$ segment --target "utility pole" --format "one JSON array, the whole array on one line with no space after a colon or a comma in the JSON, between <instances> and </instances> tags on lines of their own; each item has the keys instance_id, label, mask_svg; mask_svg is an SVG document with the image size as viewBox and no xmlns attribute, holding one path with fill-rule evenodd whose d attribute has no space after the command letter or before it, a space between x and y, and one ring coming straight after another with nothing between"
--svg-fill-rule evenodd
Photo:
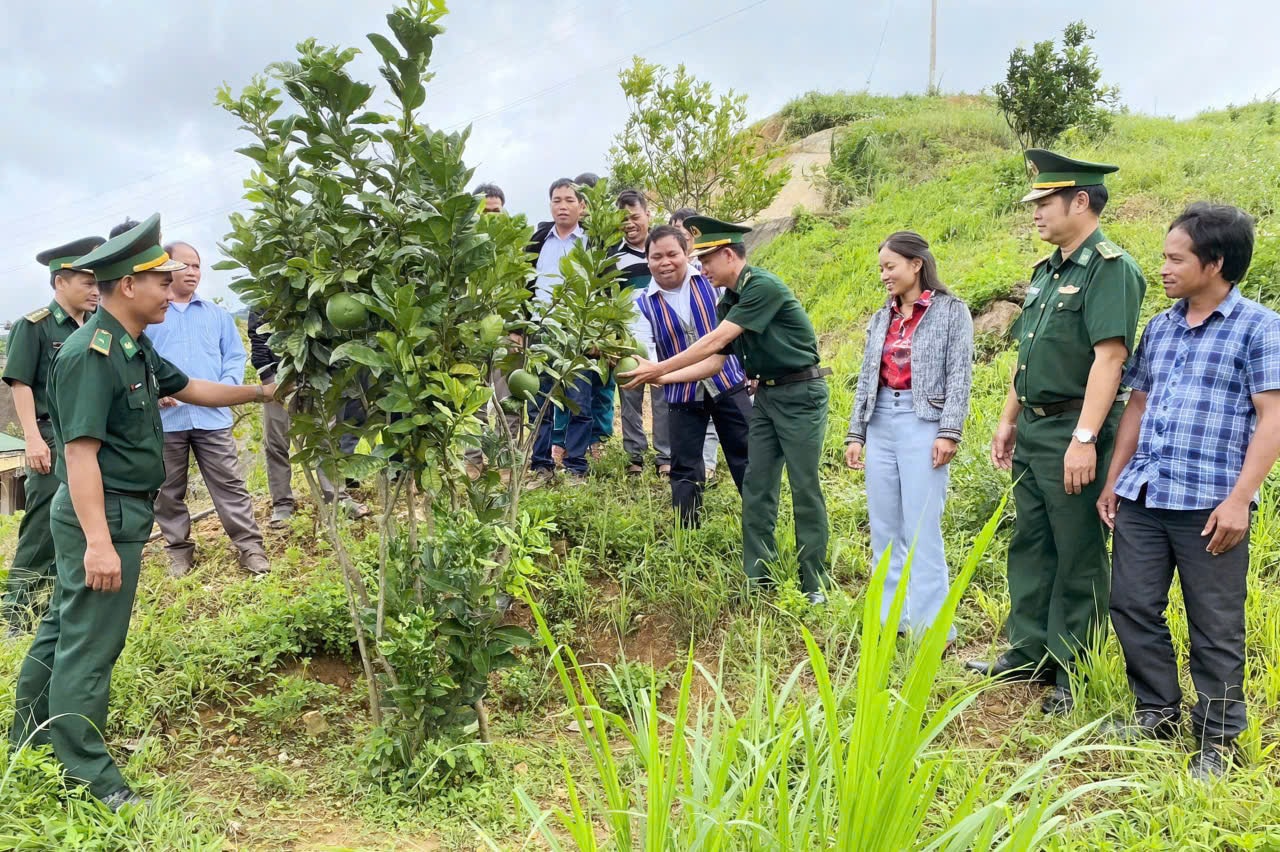
<instances>
[{"instance_id":1,"label":"utility pole","mask_svg":"<svg viewBox=\"0 0 1280 852\"><path fill-rule=\"evenodd\" d=\"M936 74L937 25L937 20L938 0L931 0L931 27L930 50L928 95L935 94L937 85Z\"/></svg>"}]
</instances>

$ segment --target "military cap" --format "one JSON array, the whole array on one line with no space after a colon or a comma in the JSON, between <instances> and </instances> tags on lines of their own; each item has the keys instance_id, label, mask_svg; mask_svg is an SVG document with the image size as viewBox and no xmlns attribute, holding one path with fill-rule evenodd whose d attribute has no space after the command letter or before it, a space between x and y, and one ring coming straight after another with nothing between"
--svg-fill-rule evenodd
<instances>
[{"instance_id":1,"label":"military cap","mask_svg":"<svg viewBox=\"0 0 1280 852\"><path fill-rule=\"evenodd\" d=\"M171 259L160 244L160 216L157 212L135 227L111 239L73 263L73 268L82 271L92 271L98 281L112 281L131 274L147 271L168 272L184 269L187 264Z\"/></svg>"},{"instance_id":2,"label":"military cap","mask_svg":"<svg viewBox=\"0 0 1280 852\"><path fill-rule=\"evenodd\" d=\"M45 266L53 273L72 268L77 260L106 242L105 238L97 236L91 236L75 240L66 244L40 252L36 257L37 262Z\"/></svg>"},{"instance_id":3,"label":"military cap","mask_svg":"<svg viewBox=\"0 0 1280 852\"><path fill-rule=\"evenodd\" d=\"M682 223L694 239L689 256L698 257L710 253L726 245L742 243L745 235L751 231L751 227L728 223L705 216L690 216Z\"/></svg>"},{"instance_id":4,"label":"military cap","mask_svg":"<svg viewBox=\"0 0 1280 852\"><path fill-rule=\"evenodd\" d=\"M1030 202L1049 195L1068 187L1085 187L1104 184L1104 175L1118 171L1119 167L1115 165L1096 163L1068 158L1044 149L1032 148L1025 151L1025 157L1036 167L1037 172L1032 184L1032 191L1022 198L1021 202Z\"/></svg>"}]
</instances>

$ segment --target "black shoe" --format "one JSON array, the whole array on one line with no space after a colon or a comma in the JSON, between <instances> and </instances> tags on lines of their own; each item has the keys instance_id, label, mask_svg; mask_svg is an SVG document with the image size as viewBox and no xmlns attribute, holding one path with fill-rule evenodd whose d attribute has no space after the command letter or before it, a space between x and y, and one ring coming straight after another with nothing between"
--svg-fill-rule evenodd
<instances>
[{"instance_id":1,"label":"black shoe","mask_svg":"<svg viewBox=\"0 0 1280 852\"><path fill-rule=\"evenodd\" d=\"M1203 782L1211 782L1225 775L1227 771L1227 747L1217 742L1209 741L1203 741L1198 751L1193 755L1189 768L1189 773L1193 779Z\"/></svg>"},{"instance_id":2,"label":"black shoe","mask_svg":"<svg viewBox=\"0 0 1280 852\"><path fill-rule=\"evenodd\" d=\"M985 677L994 678L1010 681L1030 682L1045 685L1055 685L1056 678L1053 672L1043 667L1037 668L1031 665L1014 663L1006 654L1002 654L993 661L973 660L964 663L966 668Z\"/></svg>"},{"instance_id":3,"label":"black shoe","mask_svg":"<svg viewBox=\"0 0 1280 852\"><path fill-rule=\"evenodd\" d=\"M1048 716L1068 716L1074 708L1074 700L1073 695L1069 687L1057 685L1050 690L1041 703L1041 712Z\"/></svg>"},{"instance_id":4,"label":"black shoe","mask_svg":"<svg viewBox=\"0 0 1280 852\"><path fill-rule=\"evenodd\" d=\"M1138 712L1129 720L1114 719L1107 722L1098 730L1105 737L1127 743L1132 743L1144 740L1173 740L1181 735L1181 722L1177 716L1167 714L1157 710L1143 710Z\"/></svg>"},{"instance_id":5,"label":"black shoe","mask_svg":"<svg viewBox=\"0 0 1280 852\"><path fill-rule=\"evenodd\" d=\"M112 813L117 813L123 808L127 806L140 807L146 804L147 800L129 788L125 787L104 797L101 801Z\"/></svg>"}]
</instances>

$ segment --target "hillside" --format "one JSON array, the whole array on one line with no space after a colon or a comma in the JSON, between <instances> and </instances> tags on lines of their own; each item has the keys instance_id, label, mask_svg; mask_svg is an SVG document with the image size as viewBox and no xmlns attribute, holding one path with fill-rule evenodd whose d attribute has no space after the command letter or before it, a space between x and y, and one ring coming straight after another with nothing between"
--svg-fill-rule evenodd
<instances>
[{"instance_id":1,"label":"hillside","mask_svg":"<svg viewBox=\"0 0 1280 852\"><path fill-rule=\"evenodd\" d=\"M531 822L514 798L517 788L541 808L568 807L566 770L603 820L598 778L545 651L530 652L525 666L495 675L490 699L494 744L448 752L451 770L425 791L375 784L363 769L371 760L360 670L350 651L345 594L309 507L285 530L268 532L274 573L258 581L240 575L215 519L199 524L202 567L182 582L166 577L162 552L151 544L128 646L115 672L109 739L161 807L127 820L112 819L78 797L61 794L49 757L24 753L0 772L0 848L317 849L480 849L476 826L503 848L522 848ZM652 682L662 688L661 708L672 712L687 650L717 678L727 707L764 714L760 690L789 687L812 700L817 693L800 627L808 627L831 664L842 714L857 710L850 672L859 646L869 553L862 475L843 470L840 455L867 318L884 298L875 267L878 243L892 231L910 227L931 239L943 278L978 311L1015 294L1044 253L1019 199L1027 182L1020 155L1002 120L986 99L809 95L788 105L776 126L792 140L836 126L829 190L834 215L799 214L795 228L758 251L751 262L774 270L797 290L820 332L825 362L834 367L824 486L831 515L834 574L845 592L824 609L810 609L791 584L767 600L751 600L741 590L737 495L725 476L708 494L708 522L697 532L676 533L665 487L654 476L628 480L617 440L589 486L531 494L522 505L557 524L554 552L542 569L536 596L553 635L587 662L615 664L586 670L605 704L625 717ZM1213 788L1186 781L1182 749L1088 752L1054 762L1043 787L1054 796L1091 782L1106 782L1065 805L1064 820L1039 845L1056 849L1280 848L1280 795L1274 746L1280 737L1280 513L1274 476L1255 520L1248 625L1248 702L1253 726L1241 740L1247 765ZM1210 113L1185 122L1125 114L1101 143L1070 139L1061 146L1076 156L1119 163L1103 228L1137 259L1150 280L1146 316L1166 306L1157 274L1164 227L1185 203L1204 198L1235 203L1259 216L1259 242L1245 292L1280 308L1280 129L1274 104ZM925 827L935 826L985 771L988 791L1001 791L1063 738L1092 721L1130 707L1121 659L1113 640L1095 656L1070 719L1042 718L1037 693L1023 686L1000 686L979 694L933 746L947 761ZM1005 339L981 339L971 415L954 469L945 529L950 562L958 567L1007 491L1008 477L992 469L986 454L1011 365ZM991 653L1005 609L1004 562L1011 505L958 610L959 649L944 659L928 702L934 708L971 683L962 661ZM11 641L0 648L0 722L8 724L14 674L26 646ZM348 529L355 554L375 552L379 532L368 520ZM636 743L617 741L617 754L629 781L638 776ZM261 521L269 512L263 471L250 474ZM778 529L786 566L795 561L787 510ZM241 424L241 439L260 456L256 413ZM1188 641L1177 592L1170 625L1180 648ZM6 556L16 536L14 518L0 522ZM695 700L714 706L714 691L702 685ZM909 662L894 660L895 678Z\"/></svg>"}]
</instances>

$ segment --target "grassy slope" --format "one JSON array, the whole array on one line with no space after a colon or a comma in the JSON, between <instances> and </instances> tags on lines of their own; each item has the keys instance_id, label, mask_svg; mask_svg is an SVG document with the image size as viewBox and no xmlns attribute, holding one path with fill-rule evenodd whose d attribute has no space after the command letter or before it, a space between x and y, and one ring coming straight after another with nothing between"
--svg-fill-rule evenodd
<instances>
[{"instance_id":1,"label":"grassy slope","mask_svg":"<svg viewBox=\"0 0 1280 852\"><path fill-rule=\"evenodd\" d=\"M944 280L978 308L1027 279L1030 265L1046 253L1017 200L1023 187L1020 159L1001 121L984 100L972 99L888 101L853 97L864 117L847 131L834 163L854 203L841 214L779 239L753 260L790 280L810 310L836 374L827 452L838 452L861 354L866 317L883 300L874 260L879 240L895 229L912 228L932 241ZM1280 205L1280 131L1273 106L1261 105L1180 122L1136 116L1119 117L1114 133L1098 146L1073 141L1064 147L1083 158L1118 163L1122 170L1109 182L1113 201L1102 222L1107 235L1133 253L1149 279L1145 318L1169 305L1159 284L1160 249L1166 225L1189 200L1208 199L1236 204L1260 217L1254 262L1243 292L1280 308L1280 246L1273 214ZM1181 780L1176 759L1166 755L1103 762L1084 773L1094 778L1132 770L1147 784L1130 799L1097 804L1123 805L1125 812L1097 827L1097 841L1177 847L1228 842L1236 832L1253 830L1279 844L1280 805L1274 761L1262 757L1280 733L1276 655L1280 648L1280 547L1274 476L1255 521L1248 627L1249 661L1247 691L1253 726L1244 740L1255 765L1221 789L1207 792ZM1007 480L992 471L984 458L1009 375L1008 352L977 368L971 420L955 470L946 525L950 549L958 556ZM1022 713L1023 693L1010 688L992 697L988 744L1000 743L1013 754L1038 752L1045 738L1129 704L1118 650L1112 641L1096 664L1097 673L1070 723L1049 722ZM990 638L1005 604L1001 559L981 571L964 618L970 640ZM861 539L860 477L833 472L829 502L853 501ZM1178 645L1186 653L1186 628L1176 600L1171 620ZM850 154L864 137L869 139L854 167ZM986 649L969 646L961 656L979 655Z\"/></svg>"},{"instance_id":2,"label":"grassy slope","mask_svg":"<svg viewBox=\"0 0 1280 852\"><path fill-rule=\"evenodd\" d=\"M199 527L210 562L188 581L169 581L153 545L130 640L115 677L110 740L134 746L128 772L173 806L135 819L113 819L80 802L59 803L50 760L27 756L12 762L0 785L0 848L162 848L434 848L472 842L471 819L496 836L516 840L527 827L511 803L517 784L543 803L563 803L560 758L585 766L542 657L497 679L494 695L495 743L482 776L447 785L427 802L370 787L356 769L364 728L360 678L341 658L347 627L341 585L307 515L287 533L268 535L276 572L260 582L238 576L215 520ZM832 518L835 575L849 594L814 612L787 586L766 604L750 602L741 591L736 494L723 482L708 495L708 522L697 533L676 534L660 483L626 480L616 448L605 461L607 475L583 489L530 497L530 509L555 515L563 535L540 591L554 633L594 660L613 661L622 646L628 658L664 672L693 640L699 661L722 668L730 690L747 685L765 663L772 672L785 672L804 655L796 623L808 624L832 659L853 647L867 571L867 530L861 478L839 468L839 452L867 316L882 299L875 270L875 246L890 230L912 227L934 241L944 278L975 305L1006 294L1044 251L1015 201L1026 179L1000 120L981 99L837 99L856 121L842 150L844 212L827 220L802 219L802 232L782 237L752 260L782 274L804 299L821 334L826 360L835 367L825 486ZM1280 736L1279 514L1270 488L1254 533L1255 567L1249 610L1249 700L1254 726L1244 740L1251 765L1222 786L1206 789L1183 780L1177 752L1094 755L1056 773L1065 783L1132 775L1142 784L1131 792L1086 797L1072 815L1105 815L1095 825L1071 827L1059 836L1062 847L1173 848L1280 845L1280 798L1269 748ZM1209 197L1237 203L1263 216L1258 256L1246 290L1276 299L1278 246L1267 218L1280 198L1280 134L1260 107L1183 122L1122 116L1112 137L1097 149L1073 143L1073 151L1121 164L1105 226L1110 236L1131 251L1154 281L1163 226L1188 199ZM952 772L957 789L992 754L1000 755L995 774L1011 777L1072 729L1129 704L1115 644L1100 653L1073 719L1042 720L1026 687L1003 687L982 696L949 736L962 759ZM968 437L955 464L946 527L949 552L957 562L1008 485L984 459L1010 360L1006 352L979 367ZM959 661L990 652L1004 607L1003 554L1007 525L960 610L961 652L947 660L934 693L939 699L967 681ZM0 648L0 723L6 724L14 673L24 648L11 643ZM308 737L299 718L308 709L322 709L333 729ZM1175 606L1172 629L1185 651L1186 627ZM17 526L3 518L0 539L11 547ZM353 540L373 546L371 526L353 529ZM1148 314L1164 304L1157 285L1148 298ZM249 480L256 493L266 492L260 469ZM784 516L779 539L789 549L790 527ZM294 660L316 654L310 667Z\"/></svg>"}]
</instances>

